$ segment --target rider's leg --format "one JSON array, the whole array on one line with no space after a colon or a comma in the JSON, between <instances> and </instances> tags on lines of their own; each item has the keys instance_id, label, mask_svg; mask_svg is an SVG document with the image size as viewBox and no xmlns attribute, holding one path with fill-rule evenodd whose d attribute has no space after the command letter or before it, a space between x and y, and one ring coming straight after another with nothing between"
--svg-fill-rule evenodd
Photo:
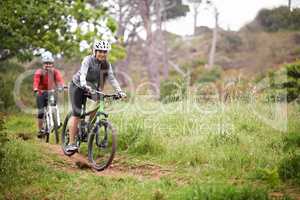
<instances>
[{"instance_id":1,"label":"rider's leg","mask_svg":"<svg viewBox=\"0 0 300 200\"><path fill-rule=\"evenodd\" d=\"M70 120L71 125L70 126L70 130L69 134L70 132L69 144L74 144L76 143L75 138L77 136L78 132L78 126L80 119L80 117L74 116L72 116Z\"/></svg>"},{"instance_id":2,"label":"rider's leg","mask_svg":"<svg viewBox=\"0 0 300 200\"><path fill-rule=\"evenodd\" d=\"M43 120L39 118L37 119L38 123L38 127L40 131L41 130L43 125Z\"/></svg>"},{"instance_id":3,"label":"rider's leg","mask_svg":"<svg viewBox=\"0 0 300 200\"><path fill-rule=\"evenodd\" d=\"M81 88L77 87L74 83L71 83L69 89L69 98L71 102L72 110L72 115L70 119L70 123L69 136L69 144L67 148L68 149L72 151L77 149L74 147L76 146L76 142L75 139L78 133L78 126L80 119L80 118L82 111L82 105L84 102L84 92Z\"/></svg>"},{"instance_id":4,"label":"rider's leg","mask_svg":"<svg viewBox=\"0 0 300 200\"><path fill-rule=\"evenodd\" d=\"M46 107L46 96L43 94L39 95L38 94L36 100L38 112L37 117L37 125L39 130L37 131L39 132L38 136L41 135L43 126L43 118L44 112L43 114L44 110L43 111L45 105Z\"/></svg>"}]
</instances>

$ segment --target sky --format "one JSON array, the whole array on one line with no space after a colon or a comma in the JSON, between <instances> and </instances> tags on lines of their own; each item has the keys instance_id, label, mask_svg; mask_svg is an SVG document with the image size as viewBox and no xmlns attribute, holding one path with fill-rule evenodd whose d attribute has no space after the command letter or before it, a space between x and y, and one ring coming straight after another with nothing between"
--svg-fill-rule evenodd
<instances>
[{"instance_id":1,"label":"sky","mask_svg":"<svg viewBox=\"0 0 300 200\"><path fill-rule=\"evenodd\" d=\"M281 5L287 5L289 0L213 0L220 14L219 17L219 26L224 29L237 30L247 23L252 21L255 17L259 10L263 8L272 8L277 7ZM171 21L165 24L165 28L169 31L179 35L191 35L193 32L193 12L191 8L191 11L184 17L177 19ZM205 25L203 26L213 27L215 22L214 21L214 15L213 9L209 9L202 7L199 10L198 22L197 25L200 26ZM188 4L187 0L183 0L184 4ZM299 0L293 0L299 5Z\"/></svg>"}]
</instances>

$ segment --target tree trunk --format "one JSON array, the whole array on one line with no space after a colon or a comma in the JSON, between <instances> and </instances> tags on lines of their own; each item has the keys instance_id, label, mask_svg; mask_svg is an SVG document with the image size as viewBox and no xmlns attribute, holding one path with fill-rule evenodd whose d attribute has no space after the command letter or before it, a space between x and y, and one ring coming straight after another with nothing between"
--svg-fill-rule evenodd
<instances>
[{"instance_id":1,"label":"tree trunk","mask_svg":"<svg viewBox=\"0 0 300 200\"><path fill-rule=\"evenodd\" d=\"M120 83L121 86L124 87L128 86L128 81L126 78L126 76L128 73L129 54L127 54L127 57L123 60L119 61L116 65L116 74L117 78ZM118 0L119 9L118 12L119 13L118 20L118 26L117 37L119 38L124 37L125 33L124 21L122 13L123 6L122 0Z\"/></svg>"},{"instance_id":2,"label":"tree trunk","mask_svg":"<svg viewBox=\"0 0 300 200\"><path fill-rule=\"evenodd\" d=\"M209 60L208 67L209 69L213 68L214 64L216 48L217 39L218 23L218 18L219 14L216 8L214 8L215 16L215 27L213 31L213 35L211 48L209 56Z\"/></svg>"},{"instance_id":3,"label":"tree trunk","mask_svg":"<svg viewBox=\"0 0 300 200\"><path fill-rule=\"evenodd\" d=\"M159 58L160 56L160 59L158 59L160 64L158 64L163 66L162 71L163 78L164 80L168 79L169 71L168 60L167 55L166 38L163 30L163 21L166 21L166 14L163 0L157 0L155 5L157 22L157 28L156 41L155 43L157 47L159 52L161 52L161 55L154 54Z\"/></svg>"},{"instance_id":4,"label":"tree trunk","mask_svg":"<svg viewBox=\"0 0 300 200\"><path fill-rule=\"evenodd\" d=\"M163 56L163 76L164 80L167 80L169 76L169 68L168 59L167 44L166 44L167 42L165 37L163 33L162 35L162 39L163 51L162 50Z\"/></svg>"},{"instance_id":5,"label":"tree trunk","mask_svg":"<svg viewBox=\"0 0 300 200\"><path fill-rule=\"evenodd\" d=\"M159 95L159 90L160 84L158 67L155 63L155 53L152 51L155 51L154 36L152 32L152 26L150 10L150 4L149 0L141 0L139 3L140 7L141 15L143 19L143 22L146 33L146 60L146 66L148 74L149 81L151 85L151 89L154 95L158 97Z\"/></svg>"},{"instance_id":6,"label":"tree trunk","mask_svg":"<svg viewBox=\"0 0 300 200\"><path fill-rule=\"evenodd\" d=\"M195 5L194 8L194 35L196 35L197 22L198 14L198 6Z\"/></svg>"}]
</instances>

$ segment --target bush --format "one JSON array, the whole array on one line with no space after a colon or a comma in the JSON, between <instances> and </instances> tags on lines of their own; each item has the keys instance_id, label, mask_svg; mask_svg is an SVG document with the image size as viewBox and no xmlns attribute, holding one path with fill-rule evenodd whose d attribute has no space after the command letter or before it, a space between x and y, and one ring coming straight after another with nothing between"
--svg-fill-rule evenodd
<instances>
[{"instance_id":1,"label":"bush","mask_svg":"<svg viewBox=\"0 0 300 200\"><path fill-rule=\"evenodd\" d=\"M300 154L299 154L294 153L290 155L282 160L279 165L278 170L279 178L280 176L281 180L285 181L289 179L293 179L300 183Z\"/></svg>"},{"instance_id":2,"label":"bush","mask_svg":"<svg viewBox=\"0 0 300 200\"><path fill-rule=\"evenodd\" d=\"M187 87L184 80L176 79L178 80L170 80L162 81L160 87L160 101L162 101L164 103L174 102L182 100L186 95L186 87Z\"/></svg>"},{"instance_id":3,"label":"bush","mask_svg":"<svg viewBox=\"0 0 300 200\"><path fill-rule=\"evenodd\" d=\"M118 148L121 150L128 150L130 146L134 144L139 138L141 135L145 133L145 130L142 123L138 123L141 122L136 118L133 119L128 122L129 125L119 130L120 133L118 135Z\"/></svg>"},{"instance_id":4,"label":"bush","mask_svg":"<svg viewBox=\"0 0 300 200\"><path fill-rule=\"evenodd\" d=\"M300 28L300 9L298 8L293 10L293 12L290 12L289 8L285 6L283 6L273 9L263 9L260 11L256 17L256 21L267 31L273 32L281 30L299 30Z\"/></svg>"},{"instance_id":5,"label":"bush","mask_svg":"<svg viewBox=\"0 0 300 200\"><path fill-rule=\"evenodd\" d=\"M131 145L129 149L129 152L136 154L145 155L145 154L156 155L161 155L164 151L165 153L165 148L161 143L160 137L156 135L144 134Z\"/></svg>"},{"instance_id":6,"label":"bush","mask_svg":"<svg viewBox=\"0 0 300 200\"><path fill-rule=\"evenodd\" d=\"M278 171L277 169L260 168L258 168L255 172L255 178L257 179L266 181L267 183L273 187L277 187L280 182Z\"/></svg>"},{"instance_id":7,"label":"bush","mask_svg":"<svg viewBox=\"0 0 300 200\"><path fill-rule=\"evenodd\" d=\"M288 133L288 135L283 139L284 145L283 149L285 150L285 151L293 149L291 150L293 150L297 148L300 148L300 133L292 132L293 133Z\"/></svg>"},{"instance_id":8,"label":"bush","mask_svg":"<svg viewBox=\"0 0 300 200\"><path fill-rule=\"evenodd\" d=\"M208 82L213 82L220 79L221 77L222 72L222 68L220 67L216 67L216 66L213 68L208 70L204 70L202 74L200 76L198 80L199 83Z\"/></svg>"},{"instance_id":9,"label":"bush","mask_svg":"<svg viewBox=\"0 0 300 200\"><path fill-rule=\"evenodd\" d=\"M13 92L15 81L18 75L24 71L24 69L19 65L15 63L9 62L2 62L4 63L0 63L0 86L1 90L0 97L0 111L5 111L12 108L15 108L15 104L13 94Z\"/></svg>"},{"instance_id":10,"label":"bush","mask_svg":"<svg viewBox=\"0 0 300 200\"><path fill-rule=\"evenodd\" d=\"M203 60L197 59L195 60L190 61L183 66L183 69L189 73L190 77L190 83L191 85L195 83L199 78L205 69L204 66L205 66L205 62Z\"/></svg>"},{"instance_id":11,"label":"bush","mask_svg":"<svg viewBox=\"0 0 300 200\"><path fill-rule=\"evenodd\" d=\"M229 32L224 35L224 40L218 44L217 49L218 50L223 50L227 52L227 53L231 52L235 52L239 50L239 49L243 43L242 39L237 33L233 32Z\"/></svg>"},{"instance_id":12,"label":"bush","mask_svg":"<svg viewBox=\"0 0 300 200\"><path fill-rule=\"evenodd\" d=\"M4 146L7 141L8 141L7 134L5 131L4 122L5 122L4 119L4 114L2 113L0 113L0 166L3 161L4 156L5 154L5 150Z\"/></svg>"},{"instance_id":13,"label":"bush","mask_svg":"<svg viewBox=\"0 0 300 200\"><path fill-rule=\"evenodd\" d=\"M121 119L113 118L116 123L116 127L118 127L118 149L122 151L126 151L133 154L138 154L142 155L146 154L157 155L165 150L165 148L161 142L161 137L146 126L145 121L147 121L145 117L141 115L135 114L133 117L129 116L123 122Z\"/></svg>"},{"instance_id":14,"label":"bush","mask_svg":"<svg viewBox=\"0 0 300 200\"><path fill-rule=\"evenodd\" d=\"M269 72L268 76L270 80L270 87L267 91L269 98L270 99L274 101L275 100L287 100L287 102L291 102L295 100L299 97L300 91L300 63L299 61L294 63L288 64L286 64L282 70L277 72Z\"/></svg>"}]
</instances>

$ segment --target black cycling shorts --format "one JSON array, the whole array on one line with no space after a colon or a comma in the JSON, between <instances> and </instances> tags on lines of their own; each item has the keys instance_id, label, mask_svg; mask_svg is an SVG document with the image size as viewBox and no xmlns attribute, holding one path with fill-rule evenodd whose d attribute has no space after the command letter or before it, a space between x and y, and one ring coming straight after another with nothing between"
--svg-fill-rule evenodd
<instances>
[{"instance_id":1,"label":"black cycling shorts","mask_svg":"<svg viewBox=\"0 0 300 200\"><path fill-rule=\"evenodd\" d=\"M83 89L81 88L80 88L73 83L73 81L71 81L69 88L69 98L71 103L72 109L72 115L78 117L80 117L82 113L82 105L85 105L87 97L83 94L85 93Z\"/></svg>"},{"instance_id":2,"label":"black cycling shorts","mask_svg":"<svg viewBox=\"0 0 300 200\"><path fill-rule=\"evenodd\" d=\"M40 119L42 119L44 115L44 107L47 106L47 101L48 99L47 94L48 93L44 92L40 95L37 95L36 102L38 110L37 118L38 117Z\"/></svg>"}]
</instances>

